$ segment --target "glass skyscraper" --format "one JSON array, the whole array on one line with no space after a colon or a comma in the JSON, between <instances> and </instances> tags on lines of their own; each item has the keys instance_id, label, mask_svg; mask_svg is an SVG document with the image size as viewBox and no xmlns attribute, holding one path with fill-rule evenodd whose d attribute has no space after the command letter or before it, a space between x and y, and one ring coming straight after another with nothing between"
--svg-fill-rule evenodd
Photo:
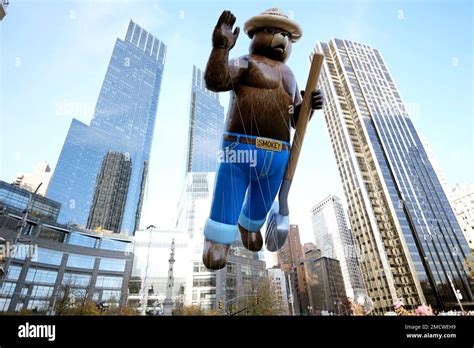
<instances>
[{"instance_id":1,"label":"glass skyscraper","mask_svg":"<svg viewBox=\"0 0 474 348\"><path fill-rule=\"evenodd\" d=\"M345 289L347 296L360 304L364 305L366 309L370 309L371 305L371 301L367 298L367 292L364 287L363 280L359 265L358 254L354 242L351 231L347 223L342 204L339 198L331 194L312 208L312 219L313 229L316 245L321 251L321 256L338 260L340 263Z\"/></svg>"},{"instance_id":2,"label":"glass skyscraper","mask_svg":"<svg viewBox=\"0 0 474 348\"><path fill-rule=\"evenodd\" d=\"M216 171L218 166L218 151L220 147L224 123L224 109L220 103L218 94L206 89L202 71L193 65L193 71L191 89L190 109L185 181L178 208L177 229L186 230L191 238L196 238L200 241L203 237L202 228L209 215Z\"/></svg>"},{"instance_id":3,"label":"glass skyscraper","mask_svg":"<svg viewBox=\"0 0 474 348\"><path fill-rule=\"evenodd\" d=\"M409 309L426 302L439 309L449 309L458 305L454 289L460 290L462 301L471 302L473 298L470 278L464 264L470 254L470 250L438 178L432 166L389 71L379 51L366 45L345 40L331 39L328 44L319 42L314 50L325 54L320 83L327 100L324 110L325 118L348 205L348 213L355 241L362 253L361 268L366 288L374 303L375 311L379 314L393 309L393 303L400 298Z\"/></svg>"},{"instance_id":4,"label":"glass skyscraper","mask_svg":"<svg viewBox=\"0 0 474 348\"><path fill-rule=\"evenodd\" d=\"M159 40L131 20L124 40L117 39L98 99L90 126L73 119L46 196L63 204L59 219L62 222L86 225L93 198L96 178L101 166L102 160L109 150L125 153L129 156L132 168L121 228L122 233L133 233L139 227L140 211L146 179L162 77L167 47Z\"/></svg>"},{"instance_id":5,"label":"glass skyscraper","mask_svg":"<svg viewBox=\"0 0 474 348\"><path fill-rule=\"evenodd\" d=\"M202 71L193 65L193 72L191 94L189 127L186 172L215 172L218 165L218 152L221 142L222 134L224 127L224 109L219 100L219 95L205 88Z\"/></svg>"}]
</instances>

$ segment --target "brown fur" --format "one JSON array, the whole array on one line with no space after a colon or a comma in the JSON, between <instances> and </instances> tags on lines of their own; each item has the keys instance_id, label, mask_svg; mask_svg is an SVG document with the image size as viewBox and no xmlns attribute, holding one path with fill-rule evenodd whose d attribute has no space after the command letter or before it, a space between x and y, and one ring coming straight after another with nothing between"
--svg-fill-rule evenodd
<instances>
[{"instance_id":1,"label":"brown fur","mask_svg":"<svg viewBox=\"0 0 474 348\"><path fill-rule=\"evenodd\" d=\"M214 91L231 91L230 104L226 124L226 131L231 132L265 137L287 141L290 140L291 111L297 112L301 103L301 97L293 73L285 63L291 52L291 41L287 40L286 50L280 51L271 46L275 35L281 35L282 30L276 29L271 34L264 31L253 33L248 55L240 57L235 60L228 61L229 50L235 41L227 46L223 44L215 44L208 62L205 73L205 79L207 88ZM229 32L216 26L214 36L222 40L221 34L230 36Z\"/></svg>"}]
</instances>

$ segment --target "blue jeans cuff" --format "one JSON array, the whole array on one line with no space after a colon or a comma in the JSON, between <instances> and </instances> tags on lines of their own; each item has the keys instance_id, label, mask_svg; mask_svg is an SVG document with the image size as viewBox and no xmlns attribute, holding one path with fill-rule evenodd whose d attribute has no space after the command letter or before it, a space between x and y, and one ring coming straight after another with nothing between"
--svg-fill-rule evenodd
<instances>
[{"instance_id":1,"label":"blue jeans cuff","mask_svg":"<svg viewBox=\"0 0 474 348\"><path fill-rule=\"evenodd\" d=\"M266 217L260 220L253 220L245 216L243 212L241 212L238 221L238 223L248 231L251 232L258 232L264 224L266 220Z\"/></svg>"},{"instance_id":2,"label":"blue jeans cuff","mask_svg":"<svg viewBox=\"0 0 474 348\"><path fill-rule=\"evenodd\" d=\"M232 225L219 222L213 220L209 218L207 219L204 229L204 235L207 240L222 244L229 245L233 243L236 239L237 229L236 225Z\"/></svg>"}]
</instances>

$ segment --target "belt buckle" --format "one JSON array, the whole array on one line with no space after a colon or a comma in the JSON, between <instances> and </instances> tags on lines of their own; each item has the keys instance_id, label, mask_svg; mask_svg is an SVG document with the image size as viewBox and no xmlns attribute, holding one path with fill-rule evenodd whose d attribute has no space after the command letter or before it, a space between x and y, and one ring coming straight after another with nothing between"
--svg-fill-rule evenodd
<instances>
[{"instance_id":1,"label":"belt buckle","mask_svg":"<svg viewBox=\"0 0 474 348\"><path fill-rule=\"evenodd\" d=\"M256 147L260 149L263 149L273 151L281 152L282 150L282 143L281 141L273 140L273 139L257 137L256 140Z\"/></svg>"}]
</instances>

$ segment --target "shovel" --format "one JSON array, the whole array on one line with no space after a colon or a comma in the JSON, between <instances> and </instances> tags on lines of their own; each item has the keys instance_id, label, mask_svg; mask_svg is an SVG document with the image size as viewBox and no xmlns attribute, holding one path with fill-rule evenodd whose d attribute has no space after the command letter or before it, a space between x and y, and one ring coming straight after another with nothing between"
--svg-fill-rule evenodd
<instances>
[{"instance_id":1,"label":"shovel","mask_svg":"<svg viewBox=\"0 0 474 348\"><path fill-rule=\"evenodd\" d=\"M318 53L312 54L311 66L305 91L300 111L290 152L290 157L282 184L279 191L278 201L274 202L270 211L265 237L265 242L267 250L274 252L278 250L284 245L290 228L289 219L288 196L293 177L296 169L308 122L312 111L311 106L312 91L315 90L325 55Z\"/></svg>"}]
</instances>

